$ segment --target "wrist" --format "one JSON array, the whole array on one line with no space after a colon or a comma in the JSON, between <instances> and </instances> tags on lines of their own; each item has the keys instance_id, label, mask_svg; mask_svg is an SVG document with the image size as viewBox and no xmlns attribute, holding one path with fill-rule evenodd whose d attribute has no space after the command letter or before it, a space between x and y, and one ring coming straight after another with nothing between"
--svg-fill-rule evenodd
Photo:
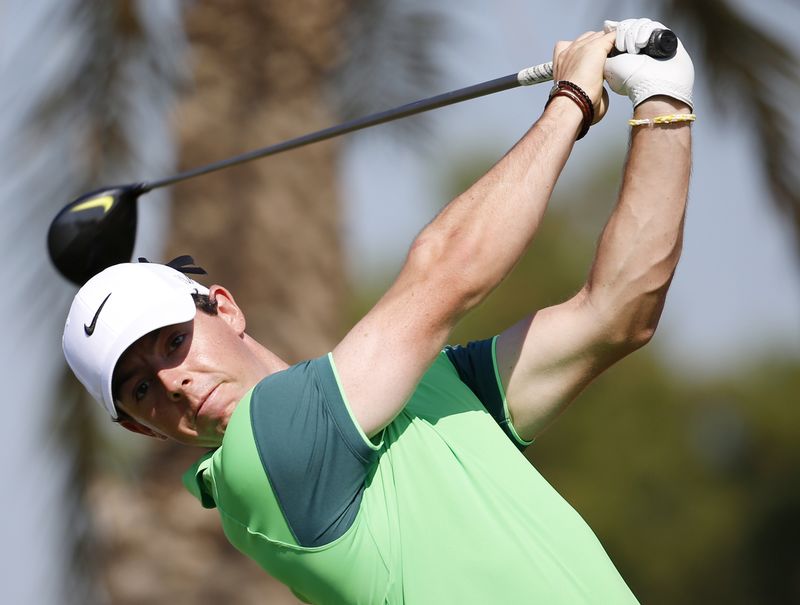
<instances>
[{"instance_id":1,"label":"wrist","mask_svg":"<svg viewBox=\"0 0 800 605\"><path fill-rule=\"evenodd\" d=\"M566 97L559 96L551 99L545 107L545 113L552 115L556 122L561 126L567 128L576 141L583 129L584 114L580 107L572 100Z\"/></svg>"},{"instance_id":2,"label":"wrist","mask_svg":"<svg viewBox=\"0 0 800 605\"><path fill-rule=\"evenodd\" d=\"M552 103L555 99L562 98L569 100L580 110L582 117L581 127L576 137L576 140L583 138L587 133L589 129L594 122L595 114L594 106L591 99L585 91L579 86L570 81L562 80L556 80L547 101L545 108Z\"/></svg>"},{"instance_id":3,"label":"wrist","mask_svg":"<svg viewBox=\"0 0 800 605\"><path fill-rule=\"evenodd\" d=\"M649 98L637 105L634 111L634 119L649 119L661 115L683 113L692 113L692 108L684 102L674 98L662 95L658 95Z\"/></svg>"}]
</instances>

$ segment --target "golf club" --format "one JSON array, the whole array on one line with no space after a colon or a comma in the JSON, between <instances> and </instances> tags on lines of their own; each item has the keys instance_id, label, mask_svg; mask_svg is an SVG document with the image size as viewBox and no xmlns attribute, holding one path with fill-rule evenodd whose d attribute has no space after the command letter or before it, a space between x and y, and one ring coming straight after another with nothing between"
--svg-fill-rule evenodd
<instances>
[{"instance_id":1,"label":"golf club","mask_svg":"<svg viewBox=\"0 0 800 605\"><path fill-rule=\"evenodd\" d=\"M47 244L50 257L57 270L65 277L80 286L97 273L112 265L130 261L134 246L137 220L136 199L149 191L212 172L405 117L513 88L532 85L552 80L552 63L543 63L509 75L455 90L348 121L282 142L189 170L159 180L107 187L87 193L72 201L57 214L50 225ZM677 38L671 30L655 30L641 53L660 59L672 58L677 51ZM614 50L609 56L619 54Z\"/></svg>"}]
</instances>

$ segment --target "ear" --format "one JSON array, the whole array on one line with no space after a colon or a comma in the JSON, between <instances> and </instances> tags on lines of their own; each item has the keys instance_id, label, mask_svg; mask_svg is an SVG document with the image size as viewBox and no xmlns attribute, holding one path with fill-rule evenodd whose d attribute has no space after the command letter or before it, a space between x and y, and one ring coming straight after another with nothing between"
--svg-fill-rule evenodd
<instances>
[{"instance_id":1,"label":"ear","mask_svg":"<svg viewBox=\"0 0 800 605\"><path fill-rule=\"evenodd\" d=\"M218 285L214 285L209 288L209 297L217 302L217 312L218 316L227 322L240 335L244 334L246 324L245 317L241 309L236 303L231 293L223 287Z\"/></svg>"},{"instance_id":2,"label":"ear","mask_svg":"<svg viewBox=\"0 0 800 605\"><path fill-rule=\"evenodd\" d=\"M124 419L119 421L119 424L124 428L132 432L155 438L161 440L166 440L167 437L133 420Z\"/></svg>"}]
</instances>

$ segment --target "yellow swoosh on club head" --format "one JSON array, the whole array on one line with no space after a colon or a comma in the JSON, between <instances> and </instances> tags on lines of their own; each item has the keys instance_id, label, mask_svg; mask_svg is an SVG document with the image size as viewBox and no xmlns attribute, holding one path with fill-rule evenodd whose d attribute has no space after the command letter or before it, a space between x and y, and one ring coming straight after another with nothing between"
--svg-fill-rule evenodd
<instances>
[{"instance_id":1,"label":"yellow swoosh on club head","mask_svg":"<svg viewBox=\"0 0 800 605\"><path fill-rule=\"evenodd\" d=\"M111 196L103 196L101 197L93 198L86 201L71 208L70 212L78 212L98 207L102 207L104 213L108 212L114 203L114 198Z\"/></svg>"}]
</instances>

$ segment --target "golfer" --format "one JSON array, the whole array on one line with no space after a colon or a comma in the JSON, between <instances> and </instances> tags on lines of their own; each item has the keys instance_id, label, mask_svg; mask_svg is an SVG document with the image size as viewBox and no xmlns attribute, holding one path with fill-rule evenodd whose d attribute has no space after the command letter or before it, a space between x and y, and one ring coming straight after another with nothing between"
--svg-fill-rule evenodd
<instances>
[{"instance_id":1,"label":"golfer","mask_svg":"<svg viewBox=\"0 0 800 605\"><path fill-rule=\"evenodd\" d=\"M603 32L587 32L574 41L554 45L554 87L540 119L488 173L446 207L414 240L399 276L380 300L327 355L291 366L246 334L245 316L228 290L216 284L206 289L173 266L141 262L114 266L93 277L76 295L65 328L63 346L68 363L88 390L123 427L147 435L211 448L183 478L203 506L218 509L227 538L307 602L323 604L458 603L628 604L637 602L588 525L519 453L603 370L647 342L655 330L679 256L690 169L692 62L681 45L674 59L657 60L637 54L659 23L643 19L606 23ZM631 141L618 201L601 236L586 284L569 300L529 315L493 338L455 347L445 346L452 327L498 285L524 253L539 226L555 184L576 141L606 112L604 77L614 91L631 98L634 108ZM623 55L606 59L614 45Z\"/></svg>"}]
</instances>

